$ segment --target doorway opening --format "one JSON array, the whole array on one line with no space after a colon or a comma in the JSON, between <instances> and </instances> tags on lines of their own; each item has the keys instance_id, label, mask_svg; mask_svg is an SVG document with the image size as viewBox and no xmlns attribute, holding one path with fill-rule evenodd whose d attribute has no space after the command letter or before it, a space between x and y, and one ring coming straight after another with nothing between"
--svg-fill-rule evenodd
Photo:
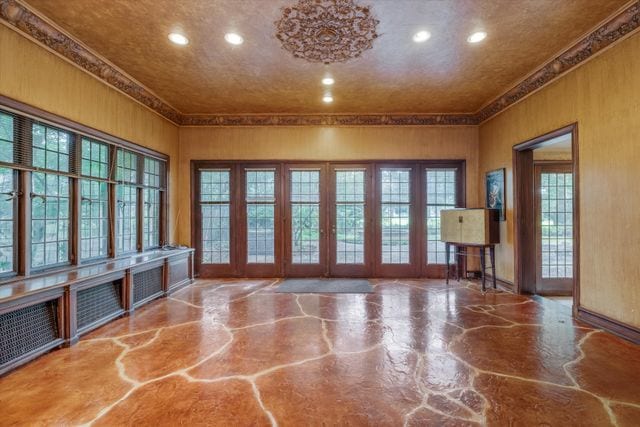
<instances>
[{"instance_id":1,"label":"doorway opening","mask_svg":"<svg viewBox=\"0 0 640 427\"><path fill-rule=\"evenodd\" d=\"M578 149L577 125L573 124L514 146L514 176L515 202L514 207L515 219L515 290L519 293L535 294L571 307L576 314L579 300L579 260Z\"/></svg>"}]
</instances>

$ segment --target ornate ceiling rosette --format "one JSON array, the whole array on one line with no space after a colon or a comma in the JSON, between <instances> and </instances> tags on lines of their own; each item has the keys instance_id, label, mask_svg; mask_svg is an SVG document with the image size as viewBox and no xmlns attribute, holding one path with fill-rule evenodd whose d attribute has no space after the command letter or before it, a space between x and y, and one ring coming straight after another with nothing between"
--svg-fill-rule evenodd
<instances>
[{"instance_id":1,"label":"ornate ceiling rosette","mask_svg":"<svg viewBox=\"0 0 640 427\"><path fill-rule=\"evenodd\" d=\"M283 8L283 16L276 24L276 37L281 41L284 48L292 53L294 57L306 59L311 62L321 62L327 64L337 62L343 62L360 56L364 51L372 48L373 40L377 39L376 27L379 22L372 16L370 7L356 4L355 0L300 0L293 6Z\"/></svg>"}]
</instances>

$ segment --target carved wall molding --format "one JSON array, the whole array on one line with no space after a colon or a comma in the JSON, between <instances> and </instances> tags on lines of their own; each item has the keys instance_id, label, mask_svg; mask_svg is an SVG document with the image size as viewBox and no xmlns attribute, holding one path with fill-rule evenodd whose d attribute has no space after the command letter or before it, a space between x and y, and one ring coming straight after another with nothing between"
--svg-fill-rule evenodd
<instances>
[{"instance_id":1,"label":"carved wall molding","mask_svg":"<svg viewBox=\"0 0 640 427\"><path fill-rule=\"evenodd\" d=\"M372 48L372 43L378 36L376 28L379 21L372 17L370 7L356 4L354 0L299 0L295 5L283 8L283 16L276 24L276 36L282 43L283 48L292 53L294 57L304 59L311 62L321 62L327 64L346 61L360 56L364 51Z\"/></svg>"},{"instance_id":2,"label":"carved wall molding","mask_svg":"<svg viewBox=\"0 0 640 427\"><path fill-rule=\"evenodd\" d=\"M476 115L479 123L486 121L505 109L558 78L616 42L629 35L640 27L640 0L628 7L552 60L548 62L511 89L479 110Z\"/></svg>"},{"instance_id":3,"label":"carved wall molding","mask_svg":"<svg viewBox=\"0 0 640 427\"><path fill-rule=\"evenodd\" d=\"M226 115L190 115L181 113L142 85L75 39L35 13L18 0L0 0L0 22L36 42L169 120L178 125L189 126L390 126L477 125L488 120L497 114L560 77L617 42L627 37L640 28L640 1L635 2L569 48L537 70L511 89L476 112L467 114L343 114L294 115L272 114Z\"/></svg>"},{"instance_id":4,"label":"carved wall molding","mask_svg":"<svg viewBox=\"0 0 640 427\"><path fill-rule=\"evenodd\" d=\"M429 126L478 125L477 120L474 114L464 114L452 115L448 114L440 115L431 114L401 115L370 114L354 115L341 114L337 115L184 115L181 126L403 126Z\"/></svg>"},{"instance_id":5,"label":"carved wall molding","mask_svg":"<svg viewBox=\"0 0 640 427\"><path fill-rule=\"evenodd\" d=\"M0 19L4 24L35 41L89 73L178 125L182 116L177 110L162 100L141 84L95 53L68 34L62 31L41 17L21 2L14 0L0 0Z\"/></svg>"}]
</instances>

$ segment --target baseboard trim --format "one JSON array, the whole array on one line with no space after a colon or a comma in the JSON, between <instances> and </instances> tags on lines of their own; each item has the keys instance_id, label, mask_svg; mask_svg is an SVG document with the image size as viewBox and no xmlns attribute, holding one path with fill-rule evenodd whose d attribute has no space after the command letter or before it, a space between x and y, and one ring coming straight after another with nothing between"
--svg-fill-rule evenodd
<instances>
[{"instance_id":1,"label":"baseboard trim","mask_svg":"<svg viewBox=\"0 0 640 427\"><path fill-rule=\"evenodd\" d=\"M514 286L513 282L509 281L496 277L496 282L498 286L502 288L502 289L512 293L514 292ZM486 278L486 279L490 284L493 279L493 276L487 273Z\"/></svg>"},{"instance_id":2,"label":"baseboard trim","mask_svg":"<svg viewBox=\"0 0 640 427\"><path fill-rule=\"evenodd\" d=\"M591 325L602 329L632 342L636 344L640 344L640 329L630 325L601 314L596 313L582 307L577 307L577 319Z\"/></svg>"}]
</instances>

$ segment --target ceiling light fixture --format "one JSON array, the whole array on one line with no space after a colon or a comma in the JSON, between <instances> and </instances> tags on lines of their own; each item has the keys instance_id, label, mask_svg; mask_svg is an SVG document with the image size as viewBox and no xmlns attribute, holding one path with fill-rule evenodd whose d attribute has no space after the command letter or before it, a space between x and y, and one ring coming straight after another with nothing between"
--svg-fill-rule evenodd
<instances>
[{"instance_id":1,"label":"ceiling light fixture","mask_svg":"<svg viewBox=\"0 0 640 427\"><path fill-rule=\"evenodd\" d=\"M323 102L327 103L331 103L335 100L334 99L331 94L325 94L323 98L322 97Z\"/></svg>"},{"instance_id":2,"label":"ceiling light fixture","mask_svg":"<svg viewBox=\"0 0 640 427\"><path fill-rule=\"evenodd\" d=\"M418 32L413 35L413 41L417 43L421 43L426 41L430 39L431 37L431 33L423 30Z\"/></svg>"},{"instance_id":3,"label":"ceiling light fixture","mask_svg":"<svg viewBox=\"0 0 640 427\"><path fill-rule=\"evenodd\" d=\"M327 86L332 85L336 82L335 81L332 77L326 77L322 79L322 84Z\"/></svg>"},{"instance_id":4,"label":"ceiling light fixture","mask_svg":"<svg viewBox=\"0 0 640 427\"><path fill-rule=\"evenodd\" d=\"M234 45L239 45L243 43L244 41L243 37L236 33L226 33L224 37L227 42Z\"/></svg>"},{"instance_id":5,"label":"ceiling light fixture","mask_svg":"<svg viewBox=\"0 0 640 427\"><path fill-rule=\"evenodd\" d=\"M190 42L189 41L187 37L179 33L170 33L168 36L169 40L174 43L180 45L186 45Z\"/></svg>"},{"instance_id":6,"label":"ceiling light fixture","mask_svg":"<svg viewBox=\"0 0 640 427\"><path fill-rule=\"evenodd\" d=\"M478 43L485 39L488 33L481 31L471 34L466 40L470 43Z\"/></svg>"}]
</instances>

